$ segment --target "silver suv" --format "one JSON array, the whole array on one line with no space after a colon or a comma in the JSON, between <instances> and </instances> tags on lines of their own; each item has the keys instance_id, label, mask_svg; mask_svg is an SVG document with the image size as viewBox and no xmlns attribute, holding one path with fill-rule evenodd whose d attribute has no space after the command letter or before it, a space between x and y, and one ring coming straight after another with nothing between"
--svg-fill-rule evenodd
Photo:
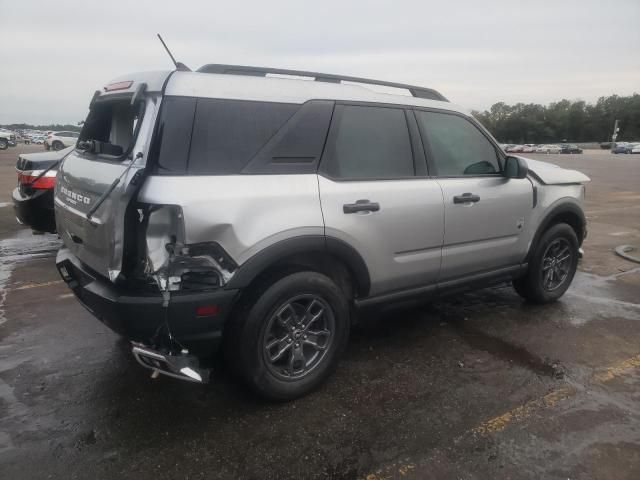
<instances>
[{"instance_id":1,"label":"silver suv","mask_svg":"<svg viewBox=\"0 0 640 480\"><path fill-rule=\"evenodd\" d=\"M136 73L115 80L96 92L77 145L61 166L55 191L56 226L66 245L57 256L58 271L84 306L110 328L129 339L138 362L158 373L199 382L208 381L208 360L218 347L223 347L227 364L260 394L273 399L291 399L309 392L330 374L347 343L350 327L359 312L385 310L503 281L512 281L518 293L531 302L551 302L564 294L573 279L586 230L583 209L585 175L546 163L506 155L493 138L467 111L452 104L434 89L319 73L208 64L195 72L185 71ZM375 92L379 85L398 94Z\"/></svg>"}]
</instances>

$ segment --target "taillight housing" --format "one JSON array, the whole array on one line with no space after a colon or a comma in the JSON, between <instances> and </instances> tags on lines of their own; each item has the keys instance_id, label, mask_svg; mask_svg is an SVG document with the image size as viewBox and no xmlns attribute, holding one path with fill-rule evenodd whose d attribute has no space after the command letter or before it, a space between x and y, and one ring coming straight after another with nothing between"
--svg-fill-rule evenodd
<instances>
[{"instance_id":1,"label":"taillight housing","mask_svg":"<svg viewBox=\"0 0 640 480\"><path fill-rule=\"evenodd\" d=\"M18 181L19 185L32 188L45 190L54 188L57 174L57 170L52 170L46 171L43 175L42 170L36 170L32 171L18 171Z\"/></svg>"}]
</instances>

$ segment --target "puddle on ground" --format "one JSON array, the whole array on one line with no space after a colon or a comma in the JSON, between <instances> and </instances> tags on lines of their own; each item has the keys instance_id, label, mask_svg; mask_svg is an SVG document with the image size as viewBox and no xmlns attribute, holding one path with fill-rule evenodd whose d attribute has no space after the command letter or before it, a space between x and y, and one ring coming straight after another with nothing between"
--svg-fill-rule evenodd
<instances>
[{"instance_id":1,"label":"puddle on ground","mask_svg":"<svg viewBox=\"0 0 640 480\"><path fill-rule=\"evenodd\" d=\"M601 276L590 273L578 271L569 289L560 301L570 323L579 326L597 318L614 317L636 320L640 320L640 304L616 299L616 289L621 287L617 281L618 277L630 272L625 272L608 276ZM632 269L635 271L640 269Z\"/></svg>"},{"instance_id":2,"label":"puddle on ground","mask_svg":"<svg viewBox=\"0 0 640 480\"><path fill-rule=\"evenodd\" d=\"M33 235L31 230L21 230L10 238L0 240L0 325L6 322L4 307L7 291L7 285L10 279L12 272L16 265L22 262L36 258L44 258L48 257L55 258L56 253L60 246L61 242L57 235L46 234L40 235Z\"/></svg>"}]
</instances>

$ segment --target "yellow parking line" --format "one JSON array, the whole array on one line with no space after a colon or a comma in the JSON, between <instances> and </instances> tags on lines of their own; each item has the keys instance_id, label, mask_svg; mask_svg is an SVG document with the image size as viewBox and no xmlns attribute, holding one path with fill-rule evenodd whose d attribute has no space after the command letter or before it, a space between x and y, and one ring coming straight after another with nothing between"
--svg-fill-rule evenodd
<instances>
[{"instance_id":1,"label":"yellow parking line","mask_svg":"<svg viewBox=\"0 0 640 480\"><path fill-rule=\"evenodd\" d=\"M530 401L509 411L484 422L472 430L473 433L483 434L497 432L503 430L507 425L513 421L520 421L529 417L537 410L544 408L550 408L556 405L560 401L570 397L576 394L577 390L571 387L564 387L552 391L543 397L538 398ZM591 383L605 383L615 378L623 375L627 373L632 369L640 367L640 354L608 367L608 368L602 372L593 375L591 378Z\"/></svg>"},{"instance_id":2,"label":"yellow parking line","mask_svg":"<svg viewBox=\"0 0 640 480\"><path fill-rule=\"evenodd\" d=\"M604 371L594 375L592 378L593 381L597 383L604 383L625 374L632 369L640 367L640 354L635 356L618 363L608 368Z\"/></svg>"},{"instance_id":3,"label":"yellow parking line","mask_svg":"<svg viewBox=\"0 0 640 480\"><path fill-rule=\"evenodd\" d=\"M529 401L515 408L482 423L474 428L470 432L475 434L484 435L495 433L505 429L511 423L515 421L522 421L530 417L537 411L547 408L552 408L562 401L576 395L579 391L570 385L553 390L541 397ZM594 374L590 379L592 383L605 383L613 379L629 373L636 368L640 368L640 354L607 367L604 371ZM392 463L364 476L364 480L382 480L403 477L417 469L416 464L406 460ZM466 435L464 434L455 441Z\"/></svg>"},{"instance_id":4,"label":"yellow parking line","mask_svg":"<svg viewBox=\"0 0 640 480\"><path fill-rule=\"evenodd\" d=\"M24 285L15 288L9 289L12 291L16 291L34 288L44 287L53 285L58 284L64 282L61 280L56 280L54 281L45 282L39 283L35 283Z\"/></svg>"},{"instance_id":5,"label":"yellow parking line","mask_svg":"<svg viewBox=\"0 0 640 480\"><path fill-rule=\"evenodd\" d=\"M503 430L507 425L513 421L521 421L531 416L534 412L543 408L550 408L554 406L559 402L574 395L578 391L571 387L564 387L552 391L546 395L528 402L489 420L482 423L473 429L472 432L478 434L484 434L497 432Z\"/></svg>"},{"instance_id":6,"label":"yellow parking line","mask_svg":"<svg viewBox=\"0 0 640 480\"><path fill-rule=\"evenodd\" d=\"M412 463L395 462L384 467L373 473L368 474L363 478L366 480L385 480L393 478L400 478L406 476L416 469L416 465Z\"/></svg>"}]
</instances>

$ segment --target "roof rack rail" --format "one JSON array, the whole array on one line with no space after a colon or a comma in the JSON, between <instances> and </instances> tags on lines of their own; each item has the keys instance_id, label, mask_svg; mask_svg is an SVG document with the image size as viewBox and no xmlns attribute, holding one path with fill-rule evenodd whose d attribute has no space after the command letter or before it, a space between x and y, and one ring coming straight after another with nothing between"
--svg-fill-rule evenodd
<instances>
[{"instance_id":1,"label":"roof rack rail","mask_svg":"<svg viewBox=\"0 0 640 480\"><path fill-rule=\"evenodd\" d=\"M339 83L345 81L364 84L377 85L408 90L414 97L448 102L448 99L434 89L427 88L404 84L356 77L305 71L275 68L219 64L208 64L199 68L197 72L204 73L238 75L255 76L265 76L269 74L288 75L293 76L312 77L315 81L319 81L331 83Z\"/></svg>"}]
</instances>

